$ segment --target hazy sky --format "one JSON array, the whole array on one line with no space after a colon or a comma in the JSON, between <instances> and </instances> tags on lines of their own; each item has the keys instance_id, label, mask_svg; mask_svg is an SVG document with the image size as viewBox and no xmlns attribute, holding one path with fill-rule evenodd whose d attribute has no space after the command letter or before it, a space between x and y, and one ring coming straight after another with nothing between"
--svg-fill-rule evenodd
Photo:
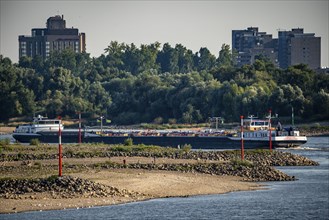
<instances>
[{"instance_id":1,"label":"hazy sky","mask_svg":"<svg viewBox=\"0 0 329 220\"><path fill-rule=\"evenodd\" d=\"M18 35L31 35L31 28L46 28L46 19L57 14L64 15L67 27L73 27L78 28L80 32L86 33L87 52L96 57L100 56L111 41L123 42L128 44L133 43L137 46L153 43L157 41L163 44L169 42L173 47L179 42L196 53L202 47L206 47L217 57L222 44L231 44L231 36L232 30L245 29L250 26L259 27L259 31L266 32L277 38L278 29L289 30L296 27L304 28L304 33L314 33L321 38L321 66L329 66L328 55L329 28L328 22L329 0L269 1L250 1L246 0L234 1L115 1L39 1L0 0L0 16L1 20L0 33L0 53L17 63L18 57Z\"/></svg>"}]
</instances>

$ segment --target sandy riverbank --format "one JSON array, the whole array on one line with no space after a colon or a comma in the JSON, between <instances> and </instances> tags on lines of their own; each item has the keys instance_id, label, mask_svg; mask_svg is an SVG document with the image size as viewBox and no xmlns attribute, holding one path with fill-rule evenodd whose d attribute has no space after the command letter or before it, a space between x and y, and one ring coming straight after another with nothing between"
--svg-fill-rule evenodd
<instances>
[{"instance_id":1,"label":"sandy riverbank","mask_svg":"<svg viewBox=\"0 0 329 220\"><path fill-rule=\"evenodd\" d=\"M99 144L68 144L63 146L63 177L58 179L58 145L50 145L28 146L24 145L3 143L1 147L0 160L0 213L23 212L23 211L89 207L139 201L155 198L202 195L209 194L218 194L244 190L255 190L261 187L256 181L292 181L296 178L283 173L271 166L313 166L319 164L306 158L285 152L260 150L245 151L245 161L238 160L237 151L187 151L179 149L145 146L141 145L127 146L122 145L118 146Z\"/></svg>"},{"instance_id":2,"label":"sandy riverbank","mask_svg":"<svg viewBox=\"0 0 329 220\"><path fill-rule=\"evenodd\" d=\"M123 169L105 171L90 170L69 175L90 180L101 184L115 187L119 189L124 189L130 192L138 192L140 196L116 196L96 198L63 198L55 199L48 193L35 193L25 194L15 199L10 199L0 198L0 213L5 213L20 212L34 210L40 210L61 209L89 207L104 205L110 205L145 200L155 198L186 196L212 194L218 194L244 190L253 190L257 189L261 186L256 183L242 181L242 177L222 176L216 176L205 174L198 174L166 171Z\"/></svg>"}]
</instances>

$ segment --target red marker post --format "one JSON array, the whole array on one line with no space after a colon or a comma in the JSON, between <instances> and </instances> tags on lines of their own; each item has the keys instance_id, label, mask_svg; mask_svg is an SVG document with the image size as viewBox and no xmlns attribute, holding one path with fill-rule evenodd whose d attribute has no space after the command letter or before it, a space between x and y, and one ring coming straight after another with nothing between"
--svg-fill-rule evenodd
<instances>
[{"instance_id":1,"label":"red marker post","mask_svg":"<svg viewBox=\"0 0 329 220\"><path fill-rule=\"evenodd\" d=\"M243 129L243 116L240 116L241 122L241 160L244 160L244 144Z\"/></svg>"},{"instance_id":2,"label":"red marker post","mask_svg":"<svg viewBox=\"0 0 329 220\"><path fill-rule=\"evenodd\" d=\"M270 152L272 152L272 138L271 123L271 108L269 111L269 144Z\"/></svg>"},{"instance_id":3,"label":"red marker post","mask_svg":"<svg viewBox=\"0 0 329 220\"><path fill-rule=\"evenodd\" d=\"M78 143L81 144L81 112L78 112L79 116L79 128L78 139Z\"/></svg>"},{"instance_id":4,"label":"red marker post","mask_svg":"<svg viewBox=\"0 0 329 220\"><path fill-rule=\"evenodd\" d=\"M62 135L61 128L61 116L58 116L59 121L60 119L59 124L59 130L58 134L59 138L59 146L58 151L59 151L58 155L59 159L59 177L63 176L62 175L62 150L61 135Z\"/></svg>"}]
</instances>

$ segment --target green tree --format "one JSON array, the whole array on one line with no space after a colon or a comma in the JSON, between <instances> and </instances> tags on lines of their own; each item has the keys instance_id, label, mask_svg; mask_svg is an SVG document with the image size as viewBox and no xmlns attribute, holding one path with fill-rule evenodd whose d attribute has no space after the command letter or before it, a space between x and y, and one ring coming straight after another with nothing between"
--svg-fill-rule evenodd
<instances>
[{"instance_id":1,"label":"green tree","mask_svg":"<svg viewBox=\"0 0 329 220\"><path fill-rule=\"evenodd\" d=\"M124 64L123 60L125 47L125 44L121 43L119 43L116 41L111 41L109 46L108 47L104 49L106 56L104 64L103 63L104 67L109 67L111 71L115 72L116 73L123 69Z\"/></svg>"},{"instance_id":2,"label":"green tree","mask_svg":"<svg viewBox=\"0 0 329 220\"><path fill-rule=\"evenodd\" d=\"M1 54L0 56L0 104L1 102L0 109L0 121L8 121L10 117L20 116L26 114L30 114L34 112L35 105L34 100L35 99L33 91L25 87L22 82L22 76L24 76L27 69L20 69L14 66L9 58L4 58Z\"/></svg>"},{"instance_id":3,"label":"green tree","mask_svg":"<svg viewBox=\"0 0 329 220\"><path fill-rule=\"evenodd\" d=\"M219 66L228 68L233 66L233 57L232 53L230 49L230 46L226 44L222 44L221 49L219 53L219 57L218 57L217 61L219 65Z\"/></svg>"},{"instance_id":4,"label":"green tree","mask_svg":"<svg viewBox=\"0 0 329 220\"><path fill-rule=\"evenodd\" d=\"M313 98L314 102L314 113L322 116L321 118L325 119L329 119L329 93L324 91L324 89L321 89L316 95L315 93Z\"/></svg>"},{"instance_id":5,"label":"green tree","mask_svg":"<svg viewBox=\"0 0 329 220\"><path fill-rule=\"evenodd\" d=\"M156 72L159 70L159 66L156 62L157 58L158 50L160 46L160 44L159 42L155 42L155 43L148 45L141 45L140 54L139 65L138 72L142 72L151 70Z\"/></svg>"},{"instance_id":6,"label":"green tree","mask_svg":"<svg viewBox=\"0 0 329 220\"><path fill-rule=\"evenodd\" d=\"M178 64L178 55L175 51L174 48L171 47L169 43L165 43L163 46L162 50L158 53L157 61L159 64L162 72L177 73L179 69Z\"/></svg>"},{"instance_id":7,"label":"green tree","mask_svg":"<svg viewBox=\"0 0 329 220\"><path fill-rule=\"evenodd\" d=\"M195 57L195 61L198 71L205 70L211 70L214 66L216 62L216 57L210 53L210 51L206 48L202 47L196 55Z\"/></svg>"},{"instance_id":8,"label":"green tree","mask_svg":"<svg viewBox=\"0 0 329 220\"><path fill-rule=\"evenodd\" d=\"M86 89L90 92L88 92L87 98L90 103L92 103L92 110L97 114L103 114L107 113L109 107L111 103L111 98L110 96L105 90L99 82L94 82L96 83L92 83L89 88Z\"/></svg>"},{"instance_id":9,"label":"green tree","mask_svg":"<svg viewBox=\"0 0 329 220\"><path fill-rule=\"evenodd\" d=\"M19 66L23 68L32 68L32 58L27 56L22 56L24 57L20 57L19 62Z\"/></svg>"},{"instance_id":10,"label":"green tree","mask_svg":"<svg viewBox=\"0 0 329 220\"><path fill-rule=\"evenodd\" d=\"M64 101L64 96L61 91L57 90L56 89L53 93L53 94L49 100L47 101L46 110L49 116L53 118L63 114L64 108L64 104L63 99Z\"/></svg>"},{"instance_id":11,"label":"green tree","mask_svg":"<svg viewBox=\"0 0 329 220\"><path fill-rule=\"evenodd\" d=\"M126 45L124 56L123 60L124 60L125 71L132 73L134 75L136 75L138 72L140 55L140 51L133 43L129 46L130 45Z\"/></svg>"}]
</instances>

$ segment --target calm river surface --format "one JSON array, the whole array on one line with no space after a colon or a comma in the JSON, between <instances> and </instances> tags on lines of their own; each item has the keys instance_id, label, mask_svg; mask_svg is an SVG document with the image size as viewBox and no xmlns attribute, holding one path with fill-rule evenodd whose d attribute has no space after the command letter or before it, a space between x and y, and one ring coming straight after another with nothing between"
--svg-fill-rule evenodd
<instances>
[{"instance_id":1,"label":"calm river surface","mask_svg":"<svg viewBox=\"0 0 329 220\"><path fill-rule=\"evenodd\" d=\"M177 198L157 199L141 202L109 206L67 210L35 212L29 212L13 214L0 215L0 219L66 219L77 219L81 220L86 219L299 219L329 219L329 137L309 137L307 142L302 148L290 150L282 150L302 155L319 162L321 166L307 167L280 167L279 169L288 174L297 177L298 181L288 182L265 182L268 189L264 190L231 193L219 195L197 196L185 198Z\"/></svg>"}]
</instances>

